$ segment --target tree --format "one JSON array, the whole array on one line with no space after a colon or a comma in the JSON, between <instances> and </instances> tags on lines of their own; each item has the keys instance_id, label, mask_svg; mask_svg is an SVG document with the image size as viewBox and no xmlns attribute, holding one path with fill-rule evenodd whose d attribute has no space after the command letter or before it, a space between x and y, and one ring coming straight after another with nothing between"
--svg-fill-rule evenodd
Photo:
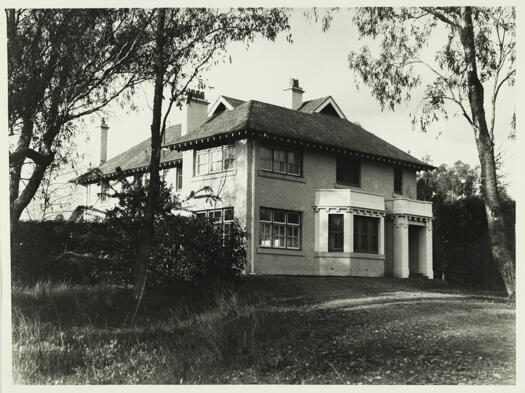
<instances>
[{"instance_id":1,"label":"tree","mask_svg":"<svg viewBox=\"0 0 525 393\"><path fill-rule=\"evenodd\" d=\"M9 162L10 176L10 208L12 229L16 226L22 213L37 192L48 167L58 159L57 152L63 152L62 157L67 157L66 143L75 133L77 120L101 110L124 93L131 93L134 86L143 80L135 65L140 63L137 57L146 37L143 30L148 20L142 19L143 14L135 10L67 9L7 9L6 13L8 42L8 121L10 144ZM26 184L22 182L22 174L27 178Z\"/></svg>"},{"instance_id":2,"label":"tree","mask_svg":"<svg viewBox=\"0 0 525 393\"><path fill-rule=\"evenodd\" d=\"M515 293L515 262L511 252L512 244L505 234L506 226L498 183L494 133L496 122L496 103L502 88L507 85L513 86L515 75L515 8L453 7L422 7L418 8L360 8L356 10L353 20L357 27L360 38L377 40L379 53L375 56L367 45L350 53L348 58L350 67L371 90L372 94L379 102L382 108L387 107L393 110L398 105L411 99L411 93L420 86L425 72L431 75L430 82L426 84L420 111L413 115L413 124L424 131L435 121L448 118L450 114L460 114L473 129L481 168L481 182L493 258L497 264L510 297ZM432 38L443 44L430 62L423 53ZM323 18L328 29L331 14ZM484 110L487 103L491 108L488 116Z\"/></svg>"},{"instance_id":3,"label":"tree","mask_svg":"<svg viewBox=\"0 0 525 393\"><path fill-rule=\"evenodd\" d=\"M144 59L152 59L152 63L148 63L144 69L144 76L153 82L154 88L153 110L151 128L151 152L147 200L144 216L143 232L135 266L135 297L141 298L145 287L147 267L155 233L155 218L157 211L160 181L159 170L161 147L161 142L165 133L167 119L173 105L179 106L192 94L188 87L194 85L201 89L204 85L202 75L206 68L217 62L225 59L227 44L233 41L244 41L247 45L260 35L273 41L278 33L288 29L288 18L283 10L275 9L236 9L222 10L189 8L177 9L159 9L149 12L152 21L150 30L153 38L151 47L146 47ZM163 97L167 108L163 111Z\"/></svg>"},{"instance_id":4,"label":"tree","mask_svg":"<svg viewBox=\"0 0 525 393\"><path fill-rule=\"evenodd\" d=\"M438 168L432 171L426 171L418 174L417 184L418 188L418 198L422 200L437 202L452 202L480 195L480 170L479 166L472 168L467 164L457 160L451 168L445 164L440 165Z\"/></svg>"}]
</instances>

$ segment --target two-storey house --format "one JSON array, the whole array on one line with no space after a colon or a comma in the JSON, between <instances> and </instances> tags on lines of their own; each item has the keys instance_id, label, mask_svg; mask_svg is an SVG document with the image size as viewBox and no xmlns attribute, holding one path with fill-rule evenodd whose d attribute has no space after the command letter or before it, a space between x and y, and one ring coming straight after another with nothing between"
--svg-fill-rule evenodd
<instances>
[{"instance_id":1,"label":"two-storey house","mask_svg":"<svg viewBox=\"0 0 525 393\"><path fill-rule=\"evenodd\" d=\"M291 109L256 101L243 101L223 96L209 109L203 93L194 91L186 106L183 124L168 128L160 167L182 198L209 186L221 199L194 198L187 201L185 207L197 215L206 215L225 225L237 217L248 232L248 273L257 274L384 276L405 277L417 275L433 278L432 263L432 204L416 199L416 172L433 168L348 120L331 96L302 102L303 91L296 80L292 80L290 88ZM104 208L104 187L116 177L116 168L120 167L128 176L140 176L147 171L149 139L123 153L101 164L96 172L88 173L76 180L90 189L97 184L103 189L96 203L94 194L89 203ZM107 139L107 126L102 124L102 147Z\"/></svg>"}]
</instances>

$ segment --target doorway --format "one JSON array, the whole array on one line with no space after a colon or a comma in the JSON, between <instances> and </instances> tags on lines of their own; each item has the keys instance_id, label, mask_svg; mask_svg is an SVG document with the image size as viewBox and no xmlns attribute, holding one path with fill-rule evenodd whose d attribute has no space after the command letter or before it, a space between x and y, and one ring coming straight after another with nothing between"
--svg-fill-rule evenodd
<instances>
[{"instance_id":1,"label":"doorway","mask_svg":"<svg viewBox=\"0 0 525 393\"><path fill-rule=\"evenodd\" d=\"M420 262L419 260L421 256L420 251L420 240L421 232L425 227L414 225L409 225L408 229L409 231L408 235L409 243L409 277L420 277L424 274L419 270Z\"/></svg>"}]
</instances>

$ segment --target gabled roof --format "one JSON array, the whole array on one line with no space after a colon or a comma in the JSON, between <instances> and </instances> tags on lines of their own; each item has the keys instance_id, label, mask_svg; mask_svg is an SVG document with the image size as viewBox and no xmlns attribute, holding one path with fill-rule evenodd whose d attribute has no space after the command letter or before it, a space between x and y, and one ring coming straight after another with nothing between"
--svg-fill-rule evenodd
<instances>
[{"instance_id":1,"label":"gabled roof","mask_svg":"<svg viewBox=\"0 0 525 393\"><path fill-rule=\"evenodd\" d=\"M86 184L95 183L101 180L109 180L117 178L117 170L118 166L127 175L143 173L147 171L150 163L151 138L149 138L107 161L103 164L70 181L81 184ZM178 165L182 159L182 153L175 151L164 151L161 152L161 169L172 167ZM165 143L173 143L176 139L180 138L181 132L181 125L179 124L166 128Z\"/></svg>"},{"instance_id":2,"label":"gabled roof","mask_svg":"<svg viewBox=\"0 0 525 393\"><path fill-rule=\"evenodd\" d=\"M207 145L220 144L230 139L242 139L250 137L256 137L279 143L286 143L315 149L352 154L360 157L421 169L429 169L433 167L399 149L364 129L360 126L345 119L320 113L307 113L257 101L252 100L238 106L232 110L223 112L205 122L202 126L178 139L169 145L172 149L185 150L196 148Z\"/></svg>"},{"instance_id":3,"label":"gabled roof","mask_svg":"<svg viewBox=\"0 0 525 393\"><path fill-rule=\"evenodd\" d=\"M245 102L241 100L220 95L209 111L209 116L213 116L225 110L231 110Z\"/></svg>"},{"instance_id":4,"label":"gabled roof","mask_svg":"<svg viewBox=\"0 0 525 393\"><path fill-rule=\"evenodd\" d=\"M346 120L346 117L335 101L331 96L327 96L307 101L302 104L298 109L299 111L307 113L320 113L329 112L342 118Z\"/></svg>"},{"instance_id":5,"label":"gabled roof","mask_svg":"<svg viewBox=\"0 0 525 393\"><path fill-rule=\"evenodd\" d=\"M324 97L322 97L303 102L303 104L298 108L298 112L299 111L307 113L314 113L315 109L316 109L325 101L330 97L328 96Z\"/></svg>"}]
</instances>

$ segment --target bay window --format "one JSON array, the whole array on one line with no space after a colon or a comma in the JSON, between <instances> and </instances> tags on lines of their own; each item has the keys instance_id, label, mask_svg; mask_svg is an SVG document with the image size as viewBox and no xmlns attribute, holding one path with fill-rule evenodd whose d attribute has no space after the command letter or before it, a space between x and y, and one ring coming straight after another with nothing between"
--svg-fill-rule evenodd
<instances>
[{"instance_id":1,"label":"bay window","mask_svg":"<svg viewBox=\"0 0 525 393\"><path fill-rule=\"evenodd\" d=\"M378 240L379 218L360 216L354 216L354 252L377 254L378 252Z\"/></svg>"}]
</instances>

